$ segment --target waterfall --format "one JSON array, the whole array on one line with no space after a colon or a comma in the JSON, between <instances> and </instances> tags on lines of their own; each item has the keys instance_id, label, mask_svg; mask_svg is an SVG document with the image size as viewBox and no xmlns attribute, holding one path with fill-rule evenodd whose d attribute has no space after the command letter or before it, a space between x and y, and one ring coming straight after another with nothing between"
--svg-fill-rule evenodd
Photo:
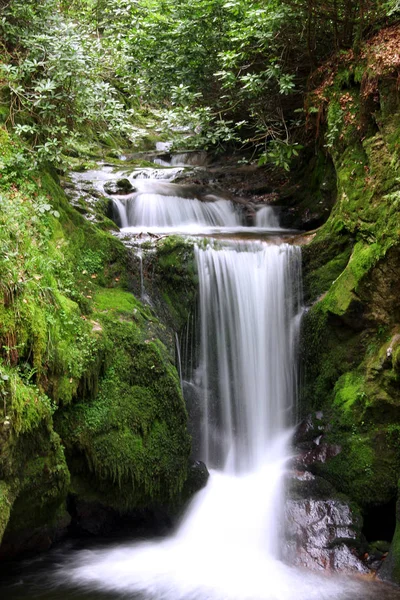
<instances>
[{"instance_id":1,"label":"waterfall","mask_svg":"<svg viewBox=\"0 0 400 600\"><path fill-rule=\"evenodd\" d=\"M279 219L273 207L269 206L265 206L258 210L256 214L255 225L260 228L268 228L272 229L279 228Z\"/></svg>"},{"instance_id":2,"label":"waterfall","mask_svg":"<svg viewBox=\"0 0 400 600\"><path fill-rule=\"evenodd\" d=\"M193 376L202 392L203 404L201 453L212 467L208 486L196 495L176 533L163 541L142 542L105 549L79 552L63 567L59 578L88 589L113 593L112 598L128 597L143 600L347 600L361 597L359 585L290 567L281 560L280 549L284 541L281 526L284 506L283 483L293 411L296 398L296 360L301 292L300 249L285 245L237 242L201 244L196 247L196 259L199 275L200 353L192 353L188 339L185 353L198 360Z\"/></svg>"},{"instance_id":3,"label":"waterfall","mask_svg":"<svg viewBox=\"0 0 400 600\"><path fill-rule=\"evenodd\" d=\"M146 229L154 231L159 230L166 230L176 233L179 228L236 228L242 225L242 214L232 201L219 197L208 190L195 185L179 185L158 179L149 179L139 178L134 180L136 191L125 197L121 196L112 198L115 207L119 215L119 220L126 233L130 230L142 231Z\"/></svg>"},{"instance_id":4,"label":"waterfall","mask_svg":"<svg viewBox=\"0 0 400 600\"><path fill-rule=\"evenodd\" d=\"M209 466L237 472L247 472L262 465L268 448L290 424L296 395L296 335L291 334L299 309L300 249L286 244L278 246L259 243L230 242L221 246L196 247L196 258L199 280L201 331L201 361L197 374L203 394L204 421L201 427L203 434L203 459Z\"/></svg>"},{"instance_id":5,"label":"waterfall","mask_svg":"<svg viewBox=\"0 0 400 600\"><path fill-rule=\"evenodd\" d=\"M180 233L184 234L217 233L227 232L263 229L269 232L272 230L283 231L279 225L279 219L274 208L269 206L262 207L256 212L254 222L255 227L246 227L246 213L241 202L235 202L221 195L209 188L193 184L182 185L171 183L170 179L179 174L179 169L142 169L132 173L130 177L136 191L126 195L112 195L112 200L119 217L118 221L125 234L141 233L145 230L155 233Z\"/></svg>"},{"instance_id":6,"label":"waterfall","mask_svg":"<svg viewBox=\"0 0 400 600\"><path fill-rule=\"evenodd\" d=\"M83 588L91 594L105 594L111 599L134 598L142 600L353 600L368 597L359 583L338 578L329 578L285 564L288 554L282 551L285 544L283 521L285 516L284 478L290 453L291 428L296 416L298 338L301 318L301 249L287 244L242 241L236 237L233 241L202 240L195 244L195 258L199 282L198 300L181 341L176 334L176 352L181 384L191 416L190 428L194 434L193 455L207 464L211 474L207 486L195 495L174 534L162 540L121 544L106 548L71 553L58 572L58 582ZM124 231L165 227L175 233L195 227L220 227L217 233L248 233L240 213L232 202L213 195L201 186L181 186L164 181L147 181L143 172L135 181L136 193L114 199ZM257 211L254 230L282 229L272 207L264 207ZM141 296L146 298L141 262ZM183 155L175 161L188 162L188 157ZM313 527L319 528L319 517Z\"/></svg>"},{"instance_id":7,"label":"waterfall","mask_svg":"<svg viewBox=\"0 0 400 600\"><path fill-rule=\"evenodd\" d=\"M279 557L281 546L282 479L288 452L289 428L292 422L296 398L297 344L301 295L301 249L285 244L276 246L258 242L248 243L239 241L196 246L195 252L199 281L200 341L200 360L193 376L202 392L201 458L214 469L206 496L195 505L177 535L182 543L195 544L208 552L239 552L244 561L257 550L270 559ZM207 549L211 539L214 551Z\"/></svg>"},{"instance_id":8,"label":"waterfall","mask_svg":"<svg viewBox=\"0 0 400 600\"><path fill-rule=\"evenodd\" d=\"M231 227L240 226L241 220L232 203L228 201L220 199L213 202L207 202L192 198L185 198L171 195L167 196L155 193L138 193L135 198L125 203L126 218L125 222L132 226L141 228L146 227L151 228L174 227L195 224L201 226L226 226Z\"/></svg>"}]
</instances>

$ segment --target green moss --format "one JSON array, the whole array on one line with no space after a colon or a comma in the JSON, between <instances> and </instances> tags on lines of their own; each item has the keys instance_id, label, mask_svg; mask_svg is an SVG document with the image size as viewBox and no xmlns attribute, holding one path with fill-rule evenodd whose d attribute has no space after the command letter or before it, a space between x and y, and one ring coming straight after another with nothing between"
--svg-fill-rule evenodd
<instances>
[{"instance_id":1,"label":"green moss","mask_svg":"<svg viewBox=\"0 0 400 600\"><path fill-rule=\"evenodd\" d=\"M0 227L0 411L0 532L7 528L7 540L38 527L50 527L64 517L64 507L72 469L75 481L86 478L85 490L103 502L119 508L177 500L187 476L190 445L186 427L186 413L176 370L170 360L173 354L172 333L126 290L132 283L127 250L120 241L87 221L70 206L54 175L42 171L8 184L5 176L1 178ZM14 147L6 133L2 150L12 162ZM63 445L55 431L55 424L62 434ZM65 459L64 444L68 457L68 467ZM161 336L167 346L157 339Z\"/></svg>"},{"instance_id":2,"label":"green moss","mask_svg":"<svg viewBox=\"0 0 400 600\"><path fill-rule=\"evenodd\" d=\"M334 398L333 405L340 409L345 414L350 412L349 423L350 425L352 421L354 406L360 399L364 400L365 396L364 378L360 374L353 372L346 372L336 383L334 390Z\"/></svg>"},{"instance_id":3,"label":"green moss","mask_svg":"<svg viewBox=\"0 0 400 600\"><path fill-rule=\"evenodd\" d=\"M334 245L330 243L327 254L323 251L326 249L319 244L318 252L314 246L311 253L308 252L309 247L305 249L304 261L306 265L308 275L305 279L304 283L307 297L314 299L327 291L330 287L342 273L347 265L351 254L351 249L347 246L343 251L341 245L336 246L338 253L334 254ZM312 260L314 264L312 270L308 261ZM328 260L324 263L323 252ZM334 257L329 260L329 255Z\"/></svg>"},{"instance_id":4,"label":"green moss","mask_svg":"<svg viewBox=\"0 0 400 600\"><path fill-rule=\"evenodd\" d=\"M12 507L14 500L14 495L11 490L11 487L3 481L0 480L0 545L2 540L5 530L9 520Z\"/></svg>"},{"instance_id":5,"label":"green moss","mask_svg":"<svg viewBox=\"0 0 400 600\"><path fill-rule=\"evenodd\" d=\"M329 99L326 142L333 158L337 180L337 201L328 220L319 230L309 246L304 249L304 264L306 296L311 302L317 300L304 318L302 350L304 358L305 375L302 393L304 410L311 408L322 409L330 423L329 442L342 446L340 454L323 465L317 465L316 470L337 488L363 507L373 504L383 504L394 498L400 465L398 414L400 404L397 339L399 317L397 284L400 271L399 242L400 223L399 200L399 165L398 140L400 120L396 110L371 116L367 98L362 96L358 85L360 73L365 72L365 65L360 63L338 72L328 93ZM381 99L384 106L385 81L375 81L381 90Z\"/></svg>"},{"instance_id":6,"label":"green moss","mask_svg":"<svg viewBox=\"0 0 400 600\"><path fill-rule=\"evenodd\" d=\"M104 333L110 339L112 346L109 357L109 362L99 386L98 394L93 400L75 405L57 417L57 428L65 440L72 472L79 478L89 470L93 490L110 506L121 509L131 508L146 504L176 500L186 479L190 446L186 428L186 413L176 370L169 362L169 356L164 346L158 340L144 339L142 332L133 322L116 320L108 313L101 316Z\"/></svg>"},{"instance_id":7,"label":"green moss","mask_svg":"<svg viewBox=\"0 0 400 600\"><path fill-rule=\"evenodd\" d=\"M341 444L341 452L324 464L318 464L314 467L317 473L325 478L339 490L346 494L362 508L372 504L384 504L392 500L396 493L397 475L399 464L398 458L392 450L388 451L385 446L386 438L380 431L358 431L355 425L353 431L330 434L330 438Z\"/></svg>"},{"instance_id":8,"label":"green moss","mask_svg":"<svg viewBox=\"0 0 400 600\"><path fill-rule=\"evenodd\" d=\"M119 288L110 288L108 289L105 288L98 290L95 296L95 300L96 310L100 311L125 312L131 315L136 311L141 310L143 308L140 302L137 301L133 294L125 291Z\"/></svg>"},{"instance_id":9,"label":"green moss","mask_svg":"<svg viewBox=\"0 0 400 600\"><path fill-rule=\"evenodd\" d=\"M194 304L197 293L197 277L194 258L193 242L177 236L170 236L158 242L155 253L150 253L145 259L145 263L148 269L154 271L154 285L166 306L167 310L161 306L157 307L167 322L171 323L174 329L179 331L186 323Z\"/></svg>"},{"instance_id":10,"label":"green moss","mask_svg":"<svg viewBox=\"0 0 400 600\"><path fill-rule=\"evenodd\" d=\"M62 446L58 435L52 431L48 438L42 429L43 437L40 444L37 443L31 446L31 455L28 459L20 476L17 497L15 501L6 533L17 532L52 523L59 513L60 508L64 504L70 481L69 471L67 467ZM27 439L22 442L24 446L29 446L31 442Z\"/></svg>"},{"instance_id":11,"label":"green moss","mask_svg":"<svg viewBox=\"0 0 400 600\"><path fill-rule=\"evenodd\" d=\"M376 263L379 257L380 249L379 245L375 244L369 245L359 242L354 248L347 266L332 284L328 292L322 301L326 310L337 315L343 315L350 307L352 302L357 300L357 290L360 282L364 277Z\"/></svg>"}]
</instances>

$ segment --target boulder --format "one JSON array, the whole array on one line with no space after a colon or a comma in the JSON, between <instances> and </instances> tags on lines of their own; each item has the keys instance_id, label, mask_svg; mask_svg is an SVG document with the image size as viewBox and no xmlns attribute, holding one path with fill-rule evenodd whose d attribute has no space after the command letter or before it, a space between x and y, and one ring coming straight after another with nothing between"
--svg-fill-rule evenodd
<instances>
[{"instance_id":1,"label":"boulder","mask_svg":"<svg viewBox=\"0 0 400 600\"><path fill-rule=\"evenodd\" d=\"M110 180L104 184L104 190L107 194L112 195L125 195L133 193L137 190L133 187L130 181L126 178L122 178L115 180Z\"/></svg>"}]
</instances>

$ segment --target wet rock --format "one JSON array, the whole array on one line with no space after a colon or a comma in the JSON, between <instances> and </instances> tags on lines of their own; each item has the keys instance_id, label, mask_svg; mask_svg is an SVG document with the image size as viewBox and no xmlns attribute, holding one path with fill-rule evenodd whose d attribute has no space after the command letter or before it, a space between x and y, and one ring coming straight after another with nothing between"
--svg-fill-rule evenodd
<instances>
[{"instance_id":1,"label":"wet rock","mask_svg":"<svg viewBox=\"0 0 400 600\"><path fill-rule=\"evenodd\" d=\"M114 195L123 195L130 194L136 191L136 190L132 185L130 181L126 178L122 178L115 180L110 180L104 184L104 190L107 194Z\"/></svg>"},{"instance_id":2,"label":"wet rock","mask_svg":"<svg viewBox=\"0 0 400 600\"><path fill-rule=\"evenodd\" d=\"M368 551L365 555L365 561L368 566L371 570L378 571L383 567L384 562L388 555L390 548L390 543L383 540L379 540L374 542L369 545Z\"/></svg>"},{"instance_id":3,"label":"wet rock","mask_svg":"<svg viewBox=\"0 0 400 600\"><path fill-rule=\"evenodd\" d=\"M343 573L368 573L369 569L358 556L359 549L358 532L359 521L358 516L354 514L347 503L338 499L316 500L310 499L289 499L286 504L285 517L287 542L285 550L285 559L294 565L306 567L313 570L324 570L339 571Z\"/></svg>"},{"instance_id":4,"label":"wet rock","mask_svg":"<svg viewBox=\"0 0 400 600\"><path fill-rule=\"evenodd\" d=\"M322 433L328 429L327 425L324 421L324 415L322 411L317 411L317 412L308 414L299 424L296 428L294 436L294 443L296 446L304 442L308 442L313 440L318 437Z\"/></svg>"},{"instance_id":5,"label":"wet rock","mask_svg":"<svg viewBox=\"0 0 400 600\"><path fill-rule=\"evenodd\" d=\"M318 500L326 499L329 500L336 496L336 491L330 483L321 477L316 476L307 471L295 471L289 475L289 479L287 483L288 494L291 500L309 500L313 499Z\"/></svg>"},{"instance_id":6,"label":"wet rock","mask_svg":"<svg viewBox=\"0 0 400 600\"><path fill-rule=\"evenodd\" d=\"M192 382L188 381L183 381L183 391L188 414L188 430L192 439L192 456L199 456L201 451L201 432L198 424L202 422L204 407L202 392L202 390Z\"/></svg>"},{"instance_id":7,"label":"wet rock","mask_svg":"<svg viewBox=\"0 0 400 600\"><path fill-rule=\"evenodd\" d=\"M298 452L292 463L293 468L300 470L309 468L316 463L326 463L326 461L338 455L341 451L341 446L338 444L330 444L325 441L325 433L330 430L330 425L325 422L323 411L318 412L307 415L296 429L294 437L294 443Z\"/></svg>"},{"instance_id":8,"label":"wet rock","mask_svg":"<svg viewBox=\"0 0 400 600\"><path fill-rule=\"evenodd\" d=\"M311 467L316 463L325 463L330 459L341 453L341 446L336 444L329 444L322 441L322 436L318 436L310 445L311 447L302 449L296 458L295 463L298 467L307 468Z\"/></svg>"},{"instance_id":9,"label":"wet rock","mask_svg":"<svg viewBox=\"0 0 400 600\"><path fill-rule=\"evenodd\" d=\"M183 493L184 497L190 498L193 494L206 486L209 477L209 473L207 467L203 462L199 461L195 461L189 466L188 476L187 480L185 484Z\"/></svg>"}]
</instances>

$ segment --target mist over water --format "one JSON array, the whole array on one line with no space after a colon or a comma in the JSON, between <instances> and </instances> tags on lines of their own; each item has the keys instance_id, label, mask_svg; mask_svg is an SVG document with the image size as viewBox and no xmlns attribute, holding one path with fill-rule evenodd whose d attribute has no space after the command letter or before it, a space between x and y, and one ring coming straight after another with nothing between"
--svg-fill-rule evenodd
<instances>
[{"instance_id":1,"label":"mist over water","mask_svg":"<svg viewBox=\"0 0 400 600\"><path fill-rule=\"evenodd\" d=\"M342 600L367 599L363 584L354 580L328 577L288 566L280 560L284 539L282 531L282 512L284 505L283 478L289 453L290 430L296 399L296 360L301 290L301 249L289 245L273 246L261 243L231 242L196 246L196 258L199 280L200 332L200 360L194 371L197 386L202 390L203 416L199 426L202 433L201 454L212 468L207 487L196 495L176 533L163 541L118 546L112 549L82 552L70 559L59 571L58 579L84 588L111 591L122 596L161 600Z\"/></svg>"}]
</instances>

